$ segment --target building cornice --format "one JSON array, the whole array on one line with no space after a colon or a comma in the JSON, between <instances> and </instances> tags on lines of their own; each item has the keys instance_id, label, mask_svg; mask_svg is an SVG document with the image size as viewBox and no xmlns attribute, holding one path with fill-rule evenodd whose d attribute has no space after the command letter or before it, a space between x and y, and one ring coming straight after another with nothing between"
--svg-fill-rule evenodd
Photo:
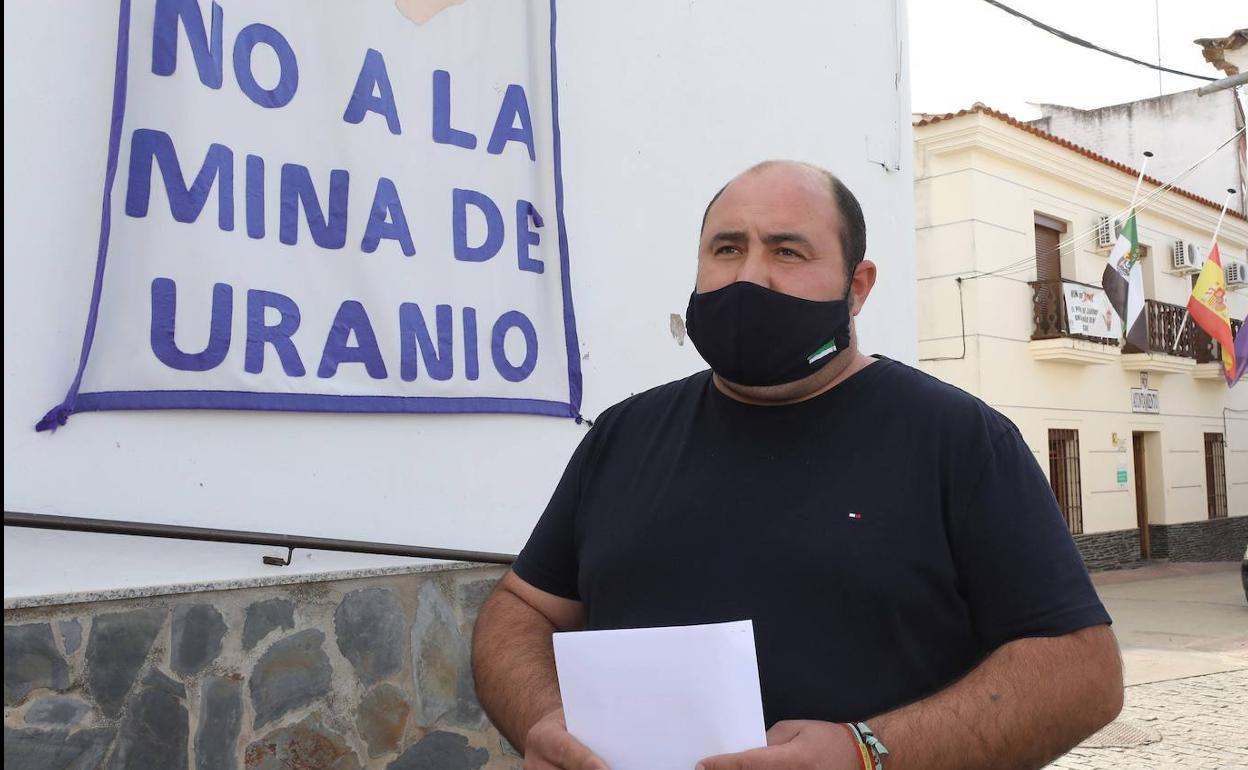
<instances>
[{"instance_id":1,"label":"building cornice","mask_svg":"<svg viewBox=\"0 0 1248 770\"><path fill-rule=\"evenodd\" d=\"M1045 175L1084 187L1094 193L1121 201L1119 209L1125 209L1130 201L1136 181L1116 165L1111 165L988 114L980 112L969 112L956 117L916 125L915 144L923 152L937 156L950 156L966 152L985 152L1011 162L1020 164ZM1171 188L1149 203L1146 210L1153 215L1167 218L1194 228L1212 231L1217 223L1219 211L1207 201L1183 190ZM1242 248L1248 245L1248 222L1235 212L1229 211L1222 227L1223 239ZM1142 197L1156 190L1159 185L1146 183L1141 190Z\"/></svg>"}]
</instances>

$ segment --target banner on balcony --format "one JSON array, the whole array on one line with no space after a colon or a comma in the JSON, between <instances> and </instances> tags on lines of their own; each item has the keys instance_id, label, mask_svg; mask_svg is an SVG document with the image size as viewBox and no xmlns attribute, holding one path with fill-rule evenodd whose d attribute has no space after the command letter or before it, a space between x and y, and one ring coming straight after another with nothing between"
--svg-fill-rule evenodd
<instances>
[{"instance_id":1,"label":"banner on balcony","mask_svg":"<svg viewBox=\"0 0 1248 770\"><path fill-rule=\"evenodd\" d=\"M1120 340L1122 336L1121 320L1114 311L1104 290L1072 282L1063 282L1063 289L1069 334L1116 340Z\"/></svg>"},{"instance_id":2,"label":"banner on balcony","mask_svg":"<svg viewBox=\"0 0 1248 770\"><path fill-rule=\"evenodd\" d=\"M554 0L375 0L369 2L121 0L110 140L90 313L76 377L64 401L39 424L53 428L77 410L186 408L374 412L518 412L577 417L580 401L580 376L564 226L556 89ZM83 284L91 284L91 264L83 261Z\"/></svg>"}]
</instances>

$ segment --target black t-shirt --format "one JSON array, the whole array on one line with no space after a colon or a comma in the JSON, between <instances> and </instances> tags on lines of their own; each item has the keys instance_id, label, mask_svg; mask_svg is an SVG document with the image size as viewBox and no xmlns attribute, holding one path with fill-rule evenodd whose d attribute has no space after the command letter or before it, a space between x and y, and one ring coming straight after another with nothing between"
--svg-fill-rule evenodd
<instances>
[{"instance_id":1,"label":"black t-shirt","mask_svg":"<svg viewBox=\"0 0 1248 770\"><path fill-rule=\"evenodd\" d=\"M520 578L544 591L584 602L589 630L753 620L766 724L788 719L846 721L866 718L930 695L959 678L1000 645L1018 638L1062 635L1088 626L1109 623L1043 474L1014 424L976 398L903 364L882 358L816 398L788 406L751 406L724 396L706 371L634 396L607 410L582 441L513 569Z\"/></svg>"}]
</instances>

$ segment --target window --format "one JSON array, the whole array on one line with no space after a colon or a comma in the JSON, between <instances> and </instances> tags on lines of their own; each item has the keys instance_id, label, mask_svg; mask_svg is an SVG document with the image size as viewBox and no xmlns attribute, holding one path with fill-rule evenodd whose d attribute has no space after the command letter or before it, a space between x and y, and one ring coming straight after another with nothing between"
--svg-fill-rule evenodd
<instances>
[{"instance_id":1,"label":"window","mask_svg":"<svg viewBox=\"0 0 1248 770\"><path fill-rule=\"evenodd\" d=\"M1227 489L1225 467L1225 445L1222 433L1204 433L1204 439L1208 512L1209 518L1227 518Z\"/></svg>"},{"instance_id":2,"label":"window","mask_svg":"<svg viewBox=\"0 0 1248 770\"><path fill-rule=\"evenodd\" d=\"M1077 430L1049 429L1049 450L1050 482L1059 505L1072 534L1082 534L1081 482L1078 434Z\"/></svg>"},{"instance_id":3,"label":"window","mask_svg":"<svg viewBox=\"0 0 1248 770\"><path fill-rule=\"evenodd\" d=\"M1035 212L1034 216L1035 250L1037 269L1037 281L1061 281L1061 262L1060 245L1062 236L1067 230L1065 222Z\"/></svg>"}]
</instances>

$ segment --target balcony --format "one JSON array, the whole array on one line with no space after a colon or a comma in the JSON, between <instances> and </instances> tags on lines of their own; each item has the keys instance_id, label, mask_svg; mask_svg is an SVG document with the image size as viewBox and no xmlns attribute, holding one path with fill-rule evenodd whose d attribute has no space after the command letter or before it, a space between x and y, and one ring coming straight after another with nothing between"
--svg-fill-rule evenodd
<instances>
[{"instance_id":1,"label":"balcony","mask_svg":"<svg viewBox=\"0 0 1248 770\"><path fill-rule=\"evenodd\" d=\"M1068 292L1076 292L1085 297L1098 296L1103 300L1103 290L1097 287L1072 281L1030 281L1033 294L1033 331L1029 345L1034 360L1071 364L1088 365L1114 363L1119 357L1119 340L1085 333L1091 326L1086 323L1076 326L1073 332L1066 297Z\"/></svg>"},{"instance_id":2,"label":"balcony","mask_svg":"<svg viewBox=\"0 0 1248 770\"><path fill-rule=\"evenodd\" d=\"M1127 343L1123 346L1122 367L1129 371L1145 371L1157 373L1174 373L1181 374L1193 372L1198 361L1192 322L1182 323L1186 312L1185 307L1149 299L1145 301L1144 313L1147 325L1147 340L1143 349ZM1182 335L1175 338L1183 324Z\"/></svg>"},{"instance_id":3,"label":"balcony","mask_svg":"<svg viewBox=\"0 0 1248 770\"><path fill-rule=\"evenodd\" d=\"M1083 333L1092 328L1102 328L1097 308L1107 304L1100 287L1067 280L1030 282L1033 294L1033 332L1029 344L1034 360L1088 365L1120 362L1124 370L1159 373L1190 373L1197 379L1222 380L1221 346L1189 319L1184 325L1185 307L1149 299L1145 301L1147 340L1142 349L1128 343L1120 345L1119 339ZM1231 320L1233 334L1238 334L1243 322L1238 320ZM1077 305L1075 313L1069 313L1068 296ZM1183 330L1176 340L1181 324Z\"/></svg>"},{"instance_id":4,"label":"balcony","mask_svg":"<svg viewBox=\"0 0 1248 770\"><path fill-rule=\"evenodd\" d=\"M1196 364L1192 372L1194 378L1220 381L1224 380L1224 370L1221 360L1221 346L1211 337L1201 329L1193 326L1191 330L1192 343ZM1231 324L1233 336L1238 335L1242 326L1242 321L1232 319Z\"/></svg>"}]
</instances>

